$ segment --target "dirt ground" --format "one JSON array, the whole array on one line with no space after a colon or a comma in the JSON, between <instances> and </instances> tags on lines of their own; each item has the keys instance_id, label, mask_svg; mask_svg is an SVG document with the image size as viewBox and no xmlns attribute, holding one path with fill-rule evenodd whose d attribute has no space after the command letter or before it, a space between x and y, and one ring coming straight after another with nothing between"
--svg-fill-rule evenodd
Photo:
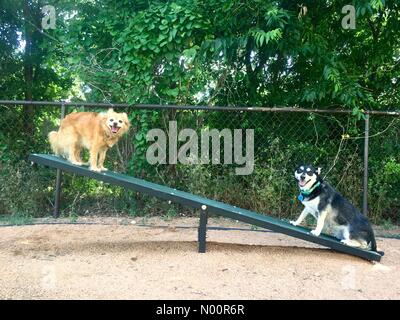
<instances>
[{"instance_id":1,"label":"dirt ground","mask_svg":"<svg viewBox=\"0 0 400 320\"><path fill-rule=\"evenodd\" d=\"M26 226L0 227L0 299L7 299L312 299L400 299L400 287L399 269L400 261L400 240L391 238L377 238L378 248L386 252L381 263L373 263L351 256L339 253L296 239L268 231L251 232L247 230L208 230L207 254L197 254L197 219L191 218L169 220L153 219L145 221L125 219L77 220L87 224L45 224ZM210 219L209 225L248 229L246 225L223 219Z\"/></svg>"}]
</instances>

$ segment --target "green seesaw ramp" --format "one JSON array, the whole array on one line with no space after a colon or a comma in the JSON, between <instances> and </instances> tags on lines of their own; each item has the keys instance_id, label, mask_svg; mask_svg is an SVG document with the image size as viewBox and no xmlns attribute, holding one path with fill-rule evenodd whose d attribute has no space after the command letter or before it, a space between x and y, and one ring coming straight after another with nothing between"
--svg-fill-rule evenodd
<instances>
[{"instance_id":1,"label":"green seesaw ramp","mask_svg":"<svg viewBox=\"0 0 400 320\"><path fill-rule=\"evenodd\" d=\"M196 209L219 215L284 234L330 248L336 251L345 253L363 258L369 260L380 261L381 257L379 253L352 247L343 244L334 237L323 234L317 237L309 233L310 229L298 226L294 226L285 221L227 204L181 191L165 186L153 183L126 175L111 171L101 172L90 171L87 167L74 165L64 159L52 155L40 154L31 154L28 159L32 162L54 168L64 171L84 176L129 189L133 190ZM206 219L200 219L200 223L204 225L199 227L199 242L200 244L200 230L205 230ZM205 242L205 233L201 238ZM205 244L204 242L203 247L205 252Z\"/></svg>"}]
</instances>

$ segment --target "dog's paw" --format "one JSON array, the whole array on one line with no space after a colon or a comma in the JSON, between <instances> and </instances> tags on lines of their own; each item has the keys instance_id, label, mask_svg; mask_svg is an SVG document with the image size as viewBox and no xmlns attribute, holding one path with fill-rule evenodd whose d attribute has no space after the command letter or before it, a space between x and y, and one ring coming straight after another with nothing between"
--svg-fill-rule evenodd
<instances>
[{"instance_id":1,"label":"dog's paw","mask_svg":"<svg viewBox=\"0 0 400 320\"><path fill-rule=\"evenodd\" d=\"M96 167L90 167L89 170L96 172L101 172L101 169Z\"/></svg>"},{"instance_id":2,"label":"dog's paw","mask_svg":"<svg viewBox=\"0 0 400 320\"><path fill-rule=\"evenodd\" d=\"M299 224L295 222L297 221L292 220L290 221L289 222L289 223L295 226L296 226Z\"/></svg>"},{"instance_id":3,"label":"dog's paw","mask_svg":"<svg viewBox=\"0 0 400 320\"><path fill-rule=\"evenodd\" d=\"M104 167L101 167L100 170L103 171L108 171L108 169Z\"/></svg>"},{"instance_id":4,"label":"dog's paw","mask_svg":"<svg viewBox=\"0 0 400 320\"><path fill-rule=\"evenodd\" d=\"M349 240L343 239L339 242L343 243L341 244L350 245L349 242L350 244Z\"/></svg>"},{"instance_id":5,"label":"dog's paw","mask_svg":"<svg viewBox=\"0 0 400 320\"><path fill-rule=\"evenodd\" d=\"M313 231L310 231L310 235L311 234L318 237L320 234L321 233L315 230L311 230Z\"/></svg>"}]
</instances>

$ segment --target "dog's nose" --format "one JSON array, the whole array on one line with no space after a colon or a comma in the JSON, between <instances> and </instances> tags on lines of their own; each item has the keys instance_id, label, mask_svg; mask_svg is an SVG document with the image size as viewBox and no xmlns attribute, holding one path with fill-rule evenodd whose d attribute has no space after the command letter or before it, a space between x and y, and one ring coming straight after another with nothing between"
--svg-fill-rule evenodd
<instances>
[{"instance_id":1,"label":"dog's nose","mask_svg":"<svg viewBox=\"0 0 400 320\"><path fill-rule=\"evenodd\" d=\"M113 125L115 127L119 124L116 122L114 122Z\"/></svg>"}]
</instances>

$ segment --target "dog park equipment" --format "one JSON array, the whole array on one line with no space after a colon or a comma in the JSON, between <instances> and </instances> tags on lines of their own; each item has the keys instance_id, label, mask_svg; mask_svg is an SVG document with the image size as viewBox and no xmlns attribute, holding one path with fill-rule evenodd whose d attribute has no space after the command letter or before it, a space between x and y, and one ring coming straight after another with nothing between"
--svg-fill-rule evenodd
<instances>
[{"instance_id":1,"label":"dog park equipment","mask_svg":"<svg viewBox=\"0 0 400 320\"><path fill-rule=\"evenodd\" d=\"M66 160L52 155L42 154L33 154L28 157L31 162L55 168L59 172L63 171L80 175L147 194L169 201L200 210L200 215L198 231L198 251L203 254L206 250L206 237L208 213L212 213L284 234L330 248L336 251L360 257L369 260L376 261L380 261L381 257L380 253L348 246L333 237L323 234L317 237L309 233L310 229L299 226L294 226L285 221L213 200L198 196L169 187L153 183L126 175L111 171L99 172L90 171L87 167L74 165ZM59 190L56 191L56 202L59 202Z\"/></svg>"}]
</instances>

